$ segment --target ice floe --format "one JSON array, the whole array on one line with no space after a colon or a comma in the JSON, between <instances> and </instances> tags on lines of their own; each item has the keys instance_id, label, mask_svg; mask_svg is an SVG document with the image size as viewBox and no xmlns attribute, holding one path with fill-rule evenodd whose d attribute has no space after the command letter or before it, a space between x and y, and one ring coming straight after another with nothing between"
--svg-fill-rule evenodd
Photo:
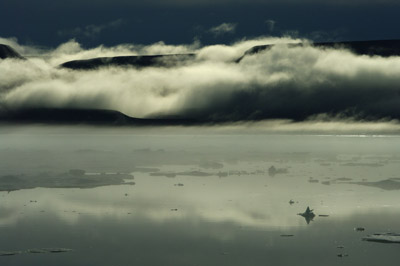
<instances>
[{"instance_id":1,"label":"ice floe","mask_svg":"<svg viewBox=\"0 0 400 266\"><path fill-rule=\"evenodd\" d=\"M369 235L368 235L362 239L365 241L377 242L386 243L400 243L400 234L398 233L377 233Z\"/></svg>"}]
</instances>

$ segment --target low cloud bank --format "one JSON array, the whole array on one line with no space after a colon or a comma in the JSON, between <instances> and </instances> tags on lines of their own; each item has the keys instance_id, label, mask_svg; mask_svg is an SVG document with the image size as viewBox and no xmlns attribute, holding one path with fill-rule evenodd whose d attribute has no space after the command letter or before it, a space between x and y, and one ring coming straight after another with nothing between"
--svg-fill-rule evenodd
<instances>
[{"instance_id":1,"label":"low cloud bank","mask_svg":"<svg viewBox=\"0 0 400 266\"><path fill-rule=\"evenodd\" d=\"M27 61L13 60L9 59L0 61L0 106L6 108L45 107L110 109L122 112L130 116L143 118L158 117L172 117L193 118L214 121L231 121L277 119L289 119L299 121L311 121L344 120L350 118L356 121L368 120L375 121L385 119L389 121L400 118L400 57L359 56L343 49L323 49L310 46L294 47L284 44L300 42L301 40L286 38L262 38L240 41L229 46L225 45L202 46L197 42L187 45L168 45L162 42L147 46L128 44L111 47L102 46L91 49L84 49L76 41L72 40L52 50L21 45L14 39L0 38L0 43L7 43L23 55L36 54ZM69 60L86 59L95 57L148 54L176 54L179 53L196 53L198 57L191 63L169 68L160 68L152 67L139 69L124 67L109 67L91 71L75 71L63 69L56 66ZM244 57L238 64L234 61L254 45L277 44L269 50Z\"/></svg>"}]
</instances>

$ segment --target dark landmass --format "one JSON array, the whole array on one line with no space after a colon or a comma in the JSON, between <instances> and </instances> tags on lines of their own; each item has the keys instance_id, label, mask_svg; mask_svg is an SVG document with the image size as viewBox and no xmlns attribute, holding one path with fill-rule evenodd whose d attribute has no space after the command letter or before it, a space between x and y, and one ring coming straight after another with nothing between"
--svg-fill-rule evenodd
<instances>
[{"instance_id":1,"label":"dark landmass","mask_svg":"<svg viewBox=\"0 0 400 266\"><path fill-rule=\"evenodd\" d=\"M112 110L95 109L57 108L23 108L25 109L9 110L0 110L0 123L11 124L40 124L71 125L96 125L119 126L145 126L168 125L190 125L194 124L205 123L194 119L141 119L130 117L120 112Z\"/></svg>"},{"instance_id":2,"label":"dark landmass","mask_svg":"<svg viewBox=\"0 0 400 266\"><path fill-rule=\"evenodd\" d=\"M93 188L102 186L117 185L133 185L135 182L128 182L124 181L133 179L133 175L120 173L112 174L104 174L106 173L92 174L88 175L82 170L70 170L69 172L58 174L53 174L45 173L37 175L8 175L0 176L0 191L14 191L24 189L31 189L40 187L47 188Z\"/></svg>"},{"instance_id":3,"label":"dark landmass","mask_svg":"<svg viewBox=\"0 0 400 266\"><path fill-rule=\"evenodd\" d=\"M171 67L179 65L191 60L195 59L195 54L172 54L168 55L154 55L132 56L105 57L83 60L77 60L66 62L60 65L60 67L76 70L92 70L97 69L101 67L118 66L126 66L139 68L148 67Z\"/></svg>"},{"instance_id":4,"label":"dark landmass","mask_svg":"<svg viewBox=\"0 0 400 266\"><path fill-rule=\"evenodd\" d=\"M315 43L311 45L318 48L326 49L331 48L339 49L337 48L347 49L358 55L380 56L384 57L395 56L400 56L400 40L374 40L370 41L361 41L339 42L333 42ZM236 62L240 62L245 56L256 54L270 49L275 45L259 45L247 50L243 56L239 58ZM300 47L305 45L302 43L297 43L293 44L288 44L289 47Z\"/></svg>"},{"instance_id":5,"label":"dark landmass","mask_svg":"<svg viewBox=\"0 0 400 266\"><path fill-rule=\"evenodd\" d=\"M119 112L110 110L80 109L45 108L24 108L26 109L10 110L3 110L0 114L0 121L9 123L16 122L42 123L73 124L113 124L117 125L129 123L140 123L140 119L135 119L127 116Z\"/></svg>"},{"instance_id":6,"label":"dark landmass","mask_svg":"<svg viewBox=\"0 0 400 266\"><path fill-rule=\"evenodd\" d=\"M358 55L380 56L384 57L395 56L400 56L400 40L374 40L370 41L363 41L341 42L333 42L317 43L313 45L320 48L341 48L348 49L354 53Z\"/></svg>"},{"instance_id":7,"label":"dark landmass","mask_svg":"<svg viewBox=\"0 0 400 266\"><path fill-rule=\"evenodd\" d=\"M0 44L0 59L5 59L9 58L16 59L26 59L18 53L12 48L9 46L4 44Z\"/></svg>"}]
</instances>

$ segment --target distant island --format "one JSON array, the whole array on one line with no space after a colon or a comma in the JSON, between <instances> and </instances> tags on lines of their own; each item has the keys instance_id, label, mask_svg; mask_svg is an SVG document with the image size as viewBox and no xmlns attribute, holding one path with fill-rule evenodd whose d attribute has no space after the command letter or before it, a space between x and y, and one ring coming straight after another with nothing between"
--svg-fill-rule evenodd
<instances>
[{"instance_id":1,"label":"distant island","mask_svg":"<svg viewBox=\"0 0 400 266\"><path fill-rule=\"evenodd\" d=\"M134 118L117 111L112 110L96 109L63 108L62 108L22 108L24 109L8 110L0 110L0 123L15 124L35 124L76 125L98 125L121 126L144 126L167 125L190 125L207 123L205 121L201 121L194 119L165 118L163 119L144 119Z\"/></svg>"},{"instance_id":2,"label":"distant island","mask_svg":"<svg viewBox=\"0 0 400 266\"><path fill-rule=\"evenodd\" d=\"M61 67L76 70L91 70L108 66L129 66L138 68L149 67L172 67L195 59L196 54L179 54L157 55L126 56L110 57L104 57L81 60L77 60L66 62L60 65ZM381 57L400 56L400 40L375 40L373 41L363 41L341 42L334 42L314 43L313 46L320 48L342 48L347 49L358 55L383 56ZM275 45L259 45L248 50L234 62L239 63L244 57L258 53L270 49ZM303 46L303 43L297 43L295 44L287 44L290 46Z\"/></svg>"},{"instance_id":3,"label":"distant island","mask_svg":"<svg viewBox=\"0 0 400 266\"><path fill-rule=\"evenodd\" d=\"M0 59L5 59L9 58L18 59L26 59L22 56L12 48L8 45L2 44L0 44Z\"/></svg>"}]
</instances>

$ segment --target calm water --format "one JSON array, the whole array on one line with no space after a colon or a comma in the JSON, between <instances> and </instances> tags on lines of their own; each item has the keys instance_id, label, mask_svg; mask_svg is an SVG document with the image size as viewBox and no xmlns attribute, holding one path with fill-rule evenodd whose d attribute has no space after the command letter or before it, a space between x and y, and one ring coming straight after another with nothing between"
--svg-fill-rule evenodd
<instances>
[{"instance_id":1,"label":"calm water","mask_svg":"<svg viewBox=\"0 0 400 266\"><path fill-rule=\"evenodd\" d=\"M67 132L61 129L48 132L23 130L2 132L0 140L0 186L4 191L0 192L0 251L21 251L17 255L0 257L0 265L231 265L398 265L400 244L386 244L362 241L363 236L378 232L400 232L400 191L390 182L383 188L373 182L385 180L396 182L400 171L400 137L346 136L248 135L189 134L148 132L116 132L97 129ZM87 188L87 180L101 175L106 176L116 174L131 175L135 184L97 184ZM75 179L74 184L64 180L61 187L46 187L47 178L61 177ZM28 253L28 249L67 248L73 251L57 253ZM307 206L315 210L316 217L309 224L297 213L304 212ZM24 182L33 182L35 188L7 191L6 186L14 181L15 189ZM85 174L70 174L71 169L85 169ZM366 231L354 231L355 227L363 227Z\"/></svg>"}]
</instances>

